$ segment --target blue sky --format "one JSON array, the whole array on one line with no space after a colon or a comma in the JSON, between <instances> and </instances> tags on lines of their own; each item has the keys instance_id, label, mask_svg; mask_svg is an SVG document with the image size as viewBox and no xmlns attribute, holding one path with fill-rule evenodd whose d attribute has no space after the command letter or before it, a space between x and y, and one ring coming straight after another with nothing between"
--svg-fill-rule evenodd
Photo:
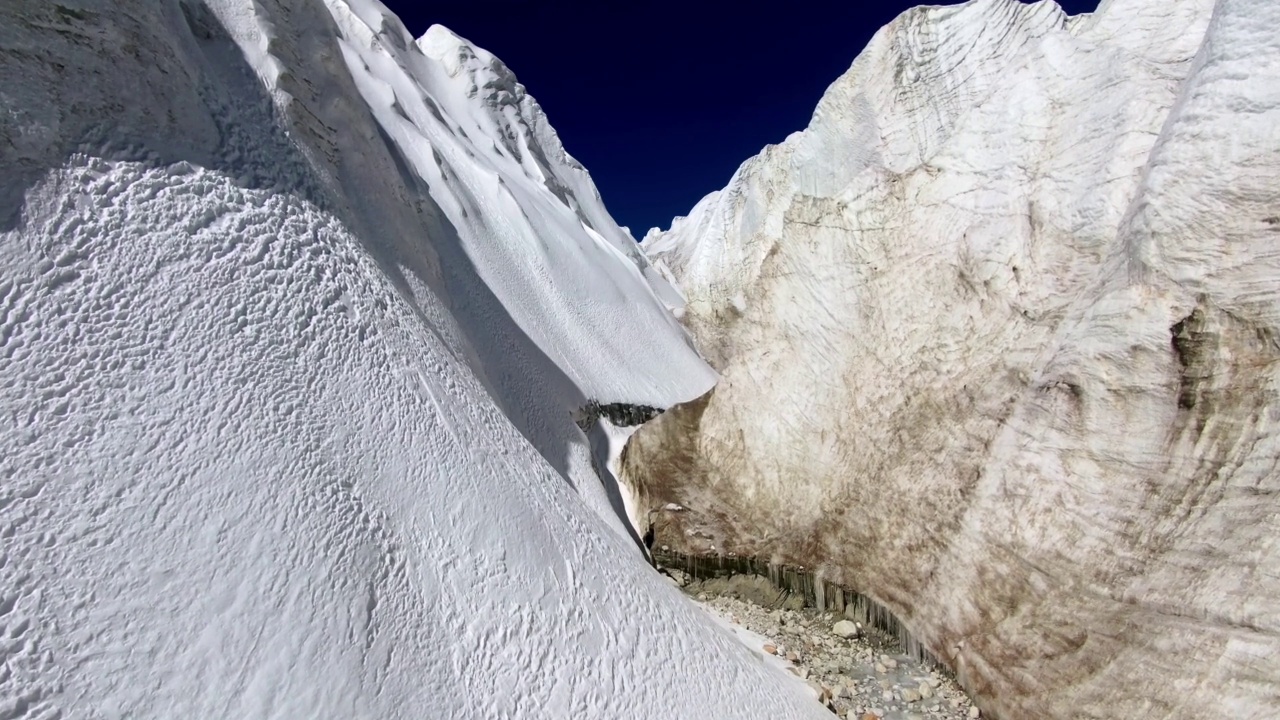
<instances>
[{"instance_id":1,"label":"blue sky","mask_svg":"<svg viewBox=\"0 0 1280 720\"><path fill-rule=\"evenodd\" d=\"M878 28L915 3L898 1L737 3L664 0L632 3L499 0L448 3L384 0L417 37L432 23L441 23L504 60L542 105L569 152L588 167L615 219L639 238L650 226L668 226L672 217L684 214L706 193L724 186L740 162L805 126L824 89L846 69ZM1097 0L1070 0L1063 5L1072 14L1095 9Z\"/></svg>"}]
</instances>

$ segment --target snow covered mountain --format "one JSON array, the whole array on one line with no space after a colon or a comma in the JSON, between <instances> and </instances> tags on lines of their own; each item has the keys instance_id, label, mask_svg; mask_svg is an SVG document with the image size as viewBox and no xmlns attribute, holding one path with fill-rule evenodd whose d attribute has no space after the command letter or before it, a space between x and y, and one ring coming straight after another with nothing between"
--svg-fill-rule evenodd
<instances>
[{"instance_id":1,"label":"snow covered mountain","mask_svg":"<svg viewBox=\"0 0 1280 720\"><path fill-rule=\"evenodd\" d=\"M691 552L734 551L810 567L889 606L924 644L953 667L987 713L1002 718L1275 718L1280 703L1280 277L1280 4L1266 0L1105 0L1095 14L1068 18L1053 3L975 0L962 6L915 8L882 30L823 98L806 130L746 161L725 188L643 243L655 264L670 268L688 299L684 320L722 380L711 393L646 425L624 450L624 478L657 520L658 542Z\"/></svg>"},{"instance_id":2,"label":"snow covered mountain","mask_svg":"<svg viewBox=\"0 0 1280 720\"><path fill-rule=\"evenodd\" d=\"M619 494L601 466L609 429L599 407L624 420L704 394L715 380L666 308L681 302L607 214L587 174L563 149L539 108L500 61L439 27L416 42L376 0L15 0L0 5L0 600L0 718L308 718L819 717L822 707L718 630L649 569L628 536Z\"/></svg>"}]
</instances>

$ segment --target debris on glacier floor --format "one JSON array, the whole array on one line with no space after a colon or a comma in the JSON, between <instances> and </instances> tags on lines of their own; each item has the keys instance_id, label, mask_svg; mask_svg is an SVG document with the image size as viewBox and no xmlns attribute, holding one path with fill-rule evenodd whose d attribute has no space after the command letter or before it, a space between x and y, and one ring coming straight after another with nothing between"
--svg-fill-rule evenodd
<instances>
[{"instance_id":1,"label":"debris on glacier floor","mask_svg":"<svg viewBox=\"0 0 1280 720\"><path fill-rule=\"evenodd\" d=\"M724 583L708 586L677 571L667 571L681 588L748 647L808 683L815 695L842 720L964 720L981 717L979 710L950 676L911 657L886 633L832 612L820 612L811 607L796 608L794 603L772 608L722 592ZM756 584L764 578L736 576L748 584Z\"/></svg>"}]
</instances>

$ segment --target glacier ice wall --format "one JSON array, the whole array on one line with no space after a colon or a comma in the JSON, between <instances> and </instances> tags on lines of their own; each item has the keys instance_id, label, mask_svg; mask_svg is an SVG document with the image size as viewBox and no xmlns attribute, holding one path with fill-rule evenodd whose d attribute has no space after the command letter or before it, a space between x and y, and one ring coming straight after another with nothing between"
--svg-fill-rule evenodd
<instances>
[{"instance_id":1,"label":"glacier ice wall","mask_svg":"<svg viewBox=\"0 0 1280 720\"><path fill-rule=\"evenodd\" d=\"M688 300L683 319L723 379L711 393L646 425L624 450L624 476L659 523L659 542L690 552L732 551L810 567L889 606L929 648L952 665L986 712L1002 718L1265 718L1280 708L1280 472L1280 342L1280 195L1280 6L1259 0L1108 0L1094 14L1068 18L1052 3L975 0L962 6L915 8L882 30L822 99L808 128L744 163L728 185L644 243L652 258L674 274Z\"/></svg>"}]
</instances>

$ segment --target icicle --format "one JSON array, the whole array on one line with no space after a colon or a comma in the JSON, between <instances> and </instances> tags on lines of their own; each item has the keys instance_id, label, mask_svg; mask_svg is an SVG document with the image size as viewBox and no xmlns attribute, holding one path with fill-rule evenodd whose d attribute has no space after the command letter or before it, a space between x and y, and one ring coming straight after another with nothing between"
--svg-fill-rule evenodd
<instances>
[{"instance_id":1,"label":"icicle","mask_svg":"<svg viewBox=\"0 0 1280 720\"><path fill-rule=\"evenodd\" d=\"M695 579L702 580L736 574L758 575L766 578L786 596L794 595L803 599L804 605L822 611L842 612L848 617L866 627L874 628L896 641L904 654L925 666L948 675L952 674L951 669L929 650L886 608L870 598L850 589L826 581L814 573L795 567L749 557L727 556L695 556L660 550L654 556L658 566L683 570Z\"/></svg>"}]
</instances>

